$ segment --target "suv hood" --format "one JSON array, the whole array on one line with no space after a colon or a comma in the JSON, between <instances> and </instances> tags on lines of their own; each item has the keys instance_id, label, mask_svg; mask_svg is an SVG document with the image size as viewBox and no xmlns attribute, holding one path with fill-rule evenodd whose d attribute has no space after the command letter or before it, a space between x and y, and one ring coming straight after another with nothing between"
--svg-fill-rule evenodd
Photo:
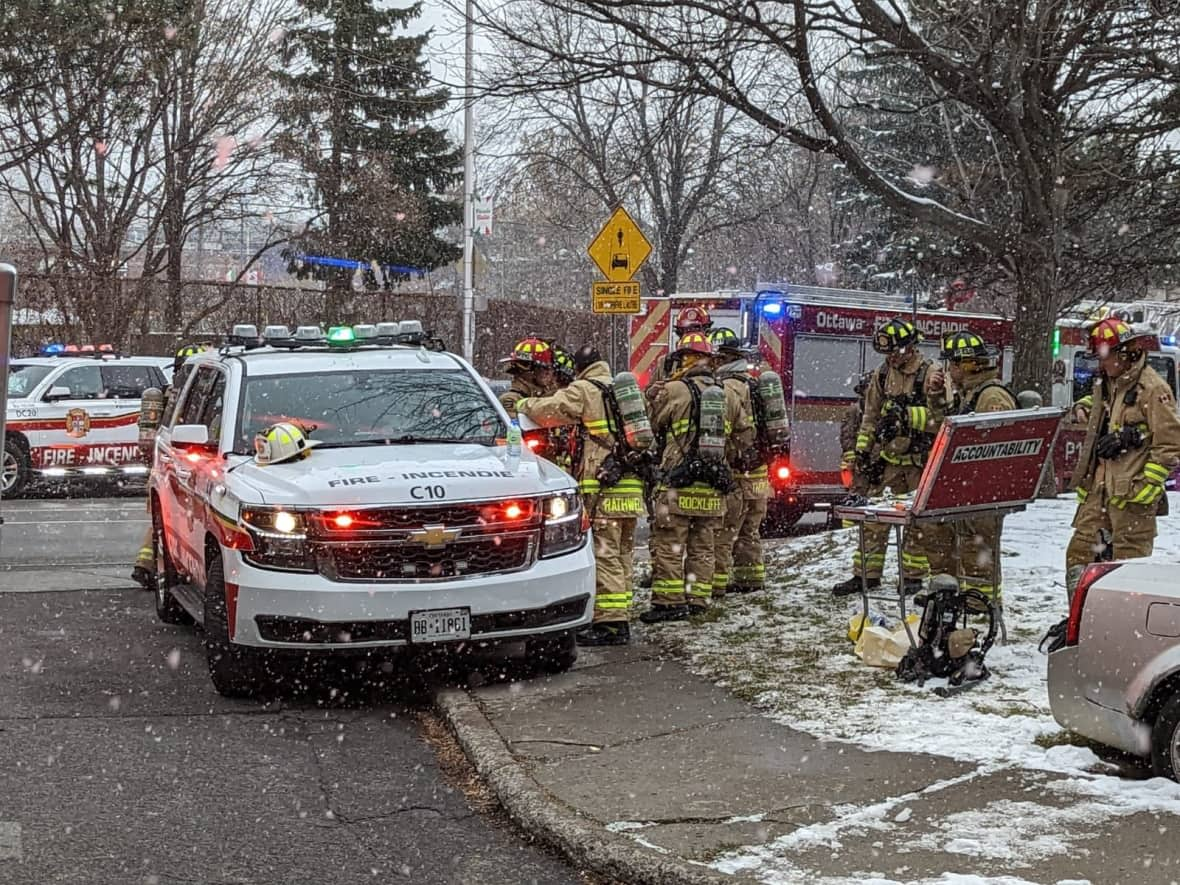
<instances>
[{"instance_id":1,"label":"suv hood","mask_svg":"<svg viewBox=\"0 0 1180 885\"><path fill-rule=\"evenodd\" d=\"M315 449L303 460L259 467L252 458L230 455L238 463L228 470L227 485L245 502L293 506L330 507L393 504L419 505L444 501L484 500L554 493L577 488L573 480L556 466L525 451L521 456L509 457L505 446L490 447L474 444L407 444L322 450Z\"/></svg>"}]
</instances>

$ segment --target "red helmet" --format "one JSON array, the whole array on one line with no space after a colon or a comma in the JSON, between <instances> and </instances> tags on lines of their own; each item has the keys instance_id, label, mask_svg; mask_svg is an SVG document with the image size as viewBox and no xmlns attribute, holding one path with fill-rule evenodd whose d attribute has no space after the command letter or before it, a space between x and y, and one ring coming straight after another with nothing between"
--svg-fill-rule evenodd
<instances>
[{"instance_id":1,"label":"red helmet","mask_svg":"<svg viewBox=\"0 0 1180 885\"><path fill-rule=\"evenodd\" d=\"M1124 320L1117 317L1107 317L1094 325L1089 331L1089 356L1106 357L1111 351L1124 350L1141 352L1159 349L1159 337L1150 327L1143 324L1131 325Z\"/></svg>"},{"instance_id":2,"label":"red helmet","mask_svg":"<svg viewBox=\"0 0 1180 885\"><path fill-rule=\"evenodd\" d=\"M675 356L691 353L696 353L706 355L713 355L714 350L707 336L701 332L693 331L686 334L681 337L673 354Z\"/></svg>"},{"instance_id":3,"label":"red helmet","mask_svg":"<svg viewBox=\"0 0 1180 885\"><path fill-rule=\"evenodd\" d=\"M674 329L679 337L690 331L706 331L712 327L712 321L707 308L696 306L689 306L680 310L675 320Z\"/></svg>"},{"instance_id":4,"label":"red helmet","mask_svg":"<svg viewBox=\"0 0 1180 885\"><path fill-rule=\"evenodd\" d=\"M516 364L548 368L552 368L554 364L554 354L552 346L542 339L535 337L528 337L518 342L514 347L511 355L498 361L502 364Z\"/></svg>"}]
</instances>

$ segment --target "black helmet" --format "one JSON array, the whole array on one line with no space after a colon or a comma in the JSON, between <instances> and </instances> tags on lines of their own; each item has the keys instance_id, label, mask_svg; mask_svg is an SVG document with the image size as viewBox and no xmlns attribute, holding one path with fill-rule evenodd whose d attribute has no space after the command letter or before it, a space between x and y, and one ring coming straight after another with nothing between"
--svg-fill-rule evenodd
<instances>
[{"instance_id":1,"label":"black helmet","mask_svg":"<svg viewBox=\"0 0 1180 885\"><path fill-rule=\"evenodd\" d=\"M740 356L746 352L739 337L732 329L721 327L713 330L707 334L715 352L719 353L734 354Z\"/></svg>"},{"instance_id":2,"label":"black helmet","mask_svg":"<svg viewBox=\"0 0 1180 885\"><path fill-rule=\"evenodd\" d=\"M573 364L577 372L580 373L595 362L599 362L602 358L596 348L590 344L585 344L579 348L573 355Z\"/></svg>"},{"instance_id":3,"label":"black helmet","mask_svg":"<svg viewBox=\"0 0 1180 885\"><path fill-rule=\"evenodd\" d=\"M560 380L567 383L571 382L575 379L577 372L573 356L565 349L558 345L554 345L554 369L555 373Z\"/></svg>"},{"instance_id":4,"label":"black helmet","mask_svg":"<svg viewBox=\"0 0 1180 885\"><path fill-rule=\"evenodd\" d=\"M877 330L874 336L873 343L874 350L883 354L894 353L922 341L923 337L914 324L908 319L898 316L890 320Z\"/></svg>"},{"instance_id":5,"label":"black helmet","mask_svg":"<svg viewBox=\"0 0 1180 885\"><path fill-rule=\"evenodd\" d=\"M980 335L968 329L964 329L955 332L947 333L942 340L940 350L941 359L954 362L969 360L986 363L998 358L998 352L996 348L986 343Z\"/></svg>"}]
</instances>

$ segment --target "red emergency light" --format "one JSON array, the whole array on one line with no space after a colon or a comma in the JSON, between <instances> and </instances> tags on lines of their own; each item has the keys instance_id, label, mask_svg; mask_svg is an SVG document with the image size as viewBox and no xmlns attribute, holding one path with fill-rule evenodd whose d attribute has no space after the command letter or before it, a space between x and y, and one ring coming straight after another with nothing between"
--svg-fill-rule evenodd
<instances>
[{"instance_id":1,"label":"red emergency light","mask_svg":"<svg viewBox=\"0 0 1180 885\"><path fill-rule=\"evenodd\" d=\"M772 486L779 488L786 486L790 482L791 470L789 462L784 458L782 459L776 459L771 462L769 469L769 476Z\"/></svg>"}]
</instances>

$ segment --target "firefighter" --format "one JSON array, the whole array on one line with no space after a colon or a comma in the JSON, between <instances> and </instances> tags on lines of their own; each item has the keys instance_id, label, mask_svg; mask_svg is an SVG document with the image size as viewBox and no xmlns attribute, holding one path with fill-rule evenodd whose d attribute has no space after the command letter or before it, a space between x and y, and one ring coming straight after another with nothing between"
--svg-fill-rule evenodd
<instances>
[{"instance_id":1,"label":"firefighter","mask_svg":"<svg viewBox=\"0 0 1180 885\"><path fill-rule=\"evenodd\" d=\"M1071 598L1085 565L1101 558L1125 559L1149 556L1153 551L1157 515L1166 502L1165 481L1180 459L1180 417L1169 385L1147 363L1147 353L1159 347L1158 338L1145 327L1132 327L1120 319L1109 317L1098 322L1089 332L1089 355L1099 359L1099 371L1095 377L1086 435L1076 469L1078 506L1073 523L1074 533L1066 551L1067 591Z\"/></svg>"},{"instance_id":2,"label":"firefighter","mask_svg":"<svg viewBox=\"0 0 1180 885\"><path fill-rule=\"evenodd\" d=\"M864 414L855 440L854 457L856 469L866 474L873 469L873 445L880 444L880 460L884 462L880 482L869 491L878 495L887 487L896 496L916 490L931 442L930 415L924 388L932 364L920 354L917 346L922 337L912 322L902 317L895 317L884 324L874 335L873 349L885 356L885 361L874 373L866 391ZM853 555L854 576L834 586L831 591L838 596L861 593L862 577L870 590L879 589L890 532L890 526L867 522L863 527L866 561L862 561L859 545ZM904 591L908 593L917 593L930 570L929 558L920 550L921 530L907 530L901 555Z\"/></svg>"},{"instance_id":3,"label":"firefighter","mask_svg":"<svg viewBox=\"0 0 1180 885\"><path fill-rule=\"evenodd\" d=\"M661 481L655 491L652 527L652 608L640 617L646 624L687 619L692 611L705 611L711 598L714 557L714 533L722 514L723 499L719 490L691 473L702 465L703 398L707 389L716 387L711 365L713 350L707 337L702 332L691 332L681 338L672 356L669 378L653 412L651 424L657 440ZM724 458L724 428L716 457Z\"/></svg>"},{"instance_id":4,"label":"firefighter","mask_svg":"<svg viewBox=\"0 0 1180 885\"><path fill-rule=\"evenodd\" d=\"M944 335L939 355L946 368L930 372L925 382L930 406L935 415L985 413L1017 409L1017 397L999 378L999 348L988 344L978 333L965 329ZM932 572L953 574L959 578L961 590L977 589L998 606L1002 606L1000 563L995 557L1002 529L1002 516L985 516L955 522L945 526L930 527L924 535Z\"/></svg>"},{"instance_id":5,"label":"firefighter","mask_svg":"<svg viewBox=\"0 0 1180 885\"><path fill-rule=\"evenodd\" d=\"M500 395L499 400L512 420L517 417L516 404L521 398L543 396L549 393L555 386L553 345L540 338L531 335L516 343L511 355L498 361L512 378L511 388Z\"/></svg>"},{"instance_id":6,"label":"firefighter","mask_svg":"<svg viewBox=\"0 0 1180 885\"><path fill-rule=\"evenodd\" d=\"M522 398L515 404L519 412L544 427L573 426L578 427L577 461L572 465L593 530L596 567L596 589L593 624L576 634L579 645L624 645L630 641L629 612L632 601L633 547L637 518L644 511L642 480L623 463L620 447L622 431L611 406L612 373L593 345L584 345L573 354L573 364L578 376L566 387L548 396Z\"/></svg>"},{"instance_id":7,"label":"firefighter","mask_svg":"<svg viewBox=\"0 0 1180 885\"><path fill-rule=\"evenodd\" d=\"M713 326L713 322L707 308L700 306L688 306L679 311L673 323L673 328L677 342L692 331L708 336ZM648 402L654 404L662 392L668 375L668 366L674 356L670 355L663 360L657 361L652 367L647 390Z\"/></svg>"},{"instance_id":8,"label":"firefighter","mask_svg":"<svg viewBox=\"0 0 1180 885\"><path fill-rule=\"evenodd\" d=\"M758 447L747 355L737 335L730 328L718 328L708 336L715 352L715 376L725 392L728 429L726 447L726 460L733 471L736 488L724 498L724 518L715 528L714 561L712 592L714 598L724 597L727 592L755 592L764 588L765 568L761 547L760 526L766 515L769 489L768 468Z\"/></svg>"},{"instance_id":9,"label":"firefighter","mask_svg":"<svg viewBox=\"0 0 1180 885\"><path fill-rule=\"evenodd\" d=\"M139 444L141 455L151 469L154 458L154 439L159 427L170 423L177 393L183 389L188 373L185 363L190 357L210 349L212 345L204 343L180 347L174 355L172 379L162 393L162 401L145 391L141 404L141 412L139 420L140 436ZM154 527L148 526L134 563L130 578L146 590L155 590L156 563L153 542ZM151 517L151 506L149 500L148 512Z\"/></svg>"}]
</instances>

